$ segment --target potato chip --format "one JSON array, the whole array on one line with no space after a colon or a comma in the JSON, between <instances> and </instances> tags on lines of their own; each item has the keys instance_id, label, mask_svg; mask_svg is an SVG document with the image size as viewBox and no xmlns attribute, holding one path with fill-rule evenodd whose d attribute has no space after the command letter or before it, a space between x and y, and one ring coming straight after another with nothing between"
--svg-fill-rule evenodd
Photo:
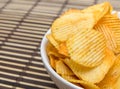
<instances>
[{"instance_id":1,"label":"potato chip","mask_svg":"<svg viewBox=\"0 0 120 89\"><path fill-rule=\"evenodd\" d=\"M116 55L117 54L120 53L120 20L114 13L113 15L109 14L107 15L106 15L101 19L99 23L105 24L105 25L109 27L111 31L114 35L113 34L113 39L116 40L116 46L117 46L115 50Z\"/></svg>"},{"instance_id":2,"label":"potato chip","mask_svg":"<svg viewBox=\"0 0 120 89\"><path fill-rule=\"evenodd\" d=\"M112 7L109 2L105 2L103 3L97 4L89 7L82 10L82 12L93 13L94 14L95 22L97 23L104 15L112 12Z\"/></svg>"},{"instance_id":3,"label":"potato chip","mask_svg":"<svg viewBox=\"0 0 120 89\"><path fill-rule=\"evenodd\" d=\"M112 29L111 29L107 26L104 24L100 24L102 23L98 24L94 27L95 29L95 30L99 31L104 34L104 35L106 39L108 49L109 48L115 52L115 50L117 47L116 42L115 35L112 31Z\"/></svg>"},{"instance_id":4,"label":"potato chip","mask_svg":"<svg viewBox=\"0 0 120 89\"><path fill-rule=\"evenodd\" d=\"M48 42L46 50L49 57L49 55L54 55L56 57L63 58L64 56L58 53L58 51L52 44Z\"/></svg>"},{"instance_id":5,"label":"potato chip","mask_svg":"<svg viewBox=\"0 0 120 89\"><path fill-rule=\"evenodd\" d=\"M120 76L114 86L114 89L119 89L120 87Z\"/></svg>"},{"instance_id":6,"label":"potato chip","mask_svg":"<svg viewBox=\"0 0 120 89\"><path fill-rule=\"evenodd\" d=\"M81 85L86 89L100 89L98 86L90 82L84 81L82 80L81 82L79 79L78 83L79 81Z\"/></svg>"},{"instance_id":7,"label":"potato chip","mask_svg":"<svg viewBox=\"0 0 120 89\"><path fill-rule=\"evenodd\" d=\"M61 75L62 77L63 78L70 82L78 86L82 87L84 87L80 85L80 82L71 82L73 80L82 80L80 79L74 75Z\"/></svg>"},{"instance_id":8,"label":"potato chip","mask_svg":"<svg viewBox=\"0 0 120 89\"><path fill-rule=\"evenodd\" d=\"M76 80L82 80L80 79L75 75L62 75L63 78L69 81ZM79 83L77 81L73 83Z\"/></svg>"},{"instance_id":9,"label":"potato chip","mask_svg":"<svg viewBox=\"0 0 120 89\"><path fill-rule=\"evenodd\" d=\"M52 35L53 34L48 34L47 37L50 43L57 49L59 53L63 55L68 56L67 48L66 47L66 43L65 42L59 43L56 41ZM51 46L51 48L52 48L52 47ZM53 49L54 51L54 48ZM56 52L57 52L57 51L56 50ZM56 54L56 53L55 52L55 54Z\"/></svg>"},{"instance_id":10,"label":"potato chip","mask_svg":"<svg viewBox=\"0 0 120 89\"><path fill-rule=\"evenodd\" d=\"M117 15L115 14L107 14L98 22L106 25L108 25L110 27L114 27L115 23L117 26L117 23L119 23L119 19ZM118 22L114 22L115 21L116 21Z\"/></svg>"},{"instance_id":11,"label":"potato chip","mask_svg":"<svg viewBox=\"0 0 120 89\"><path fill-rule=\"evenodd\" d=\"M79 80L76 76L72 75L73 76L69 75L70 76L63 75L62 77L67 80L73 83L80 83L80 85L84 87L86 89L100 89L98 86L90 82L84 81L80 79Z\"/></svg>"},{"instance_id":12,"label":"potato chip","mask_svg":"<svg viewBox=\"0 0 120 89\"><path fill-rule=\"evenodd\" d=\"M71 69L75 75L85 81L87 81L93 83L99 83L105 76L113 64L114 62L115 56L113 52L111 50L107 49L106 51L106 55L103 60L103 61L99 66L91 68L84 67L78 64L74 61L70 59L65 59L64 61Z\"/></svg>"},{"instance_id":13,"label":"potato chip","mask_svg":"<svg viewBox=\"0 0 120 89\"><path fill-rule=\"evenodd\" d=\"M114 63L114 64L107 74L106 74L105 78L97 85L102 89L115 89L113 88L117 80L120 76L120 55L118 56L117 57ZM116 89L118 89L117 87Z\"/></svg>"},{"instance_id":14,"label":"potato chip","mask_svg":"<svg viewBox=\"0 0 120 89\"><path fill-rule=\"evenodd\" d=\"M69 56L68 53L67 49L66 44L67 43L64 42L60 43L58 51L60 54L67 56Z\"/></svg>"},{"instance_id":15,"label":"potato chip","mask_svg":"<svg viewBox=\"0 0 120 89\"><path fill-rule=\"evenodd\" d=\"M59 49L59 43L53 38L52 34L49 34L48 33L47 38L52 45L57 49Z\"/></svg>"},{"instance_id":16,"label":"potato chip","mask_svg":"<svg viewBox=\"0 0 120 89\"><path fill-rule=\"evenodd\" d=\"M74 74L69 67L65 64L64 63L62 60L60 60L56 62L56 72L61 75L74 75Z\"/></svg>"},{"instance_id":17,"label":"potato chip","mask_svg":"<svg viewBox=\"0 0 120 89\"><path fill-rule=\"evenodd\" d=\"M59 62L59 58L58 58L53 55L49 55L50 63L51 67L56 70L56 64L58 60Z\"/></svg>"},{"instance_id":18,"label":"potato chip","mask_svg":"<svg viewBox=\"0 0 120 89\"><path fill-rule=\"evenodd\" d=\"M82 29L78 32L75 33L77 34L75 34L70 38L68 39L66 43L69 55L70 55L71 60L72 60L81 65L87 67L94 67L102 63L104 56L105 56L106 42L104 35L97 31L93 30L89 29L91 30Z\"/></svg>"},{"instance_id":19,"label":"potato chip","mask_svg":"<svg viewBox=\"0 0 120 89\"><path fill-rule=\"evenodd\" d=\"M60 16L62 16L74 13L81 13L81 10L77 9L70 9L66 11Z\"/></svg>"},{"instance_id":20,"label":"potato chip","mask_svg":"<svg viewBox=\"0 0 120 89\"><path fill-rule=\"evenodd\" d=\"M62 16L54 21L51 28L52 34L55 39L60 42L64 42L69 38L67 37L71 37L69 36L75 32L75 31L83 29L89 29L93 28L95 22L94 21L93 14L89 13L74 13L70 14Z\"/></svg>"}]
</instances>

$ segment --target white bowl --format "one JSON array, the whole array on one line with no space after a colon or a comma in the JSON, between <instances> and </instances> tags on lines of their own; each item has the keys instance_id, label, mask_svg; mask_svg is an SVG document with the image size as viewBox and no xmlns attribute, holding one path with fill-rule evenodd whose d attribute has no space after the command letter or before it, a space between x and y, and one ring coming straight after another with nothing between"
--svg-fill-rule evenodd
<instances>
[{"instance_id":1,"label":"white bowl","mask_svg":"<svg viewBox=\"0 0 120 89\"><path fill-rule=\"evenodd\" d=\"M71 83L64 79L58 74L53 70L49 63L49 61L46 51L46 45L48 41L46 37L46 35L50 33L50 30L48 30L48 31L43 38L42 42L41 43L41 54L42 60L46 69L47 69L48 74L52 77L51 78L55 83L58 87L60 89L85 89L81 87L79 87ZM118 12L118 16L120 19L120 12ZM113 14L117 11L113 11L112 14Z\"/></svg>"},{"instance_id":2,"label":"white bowl","mask_svg":"<svg viewBox=\"0 0 120 89\"><path fill-rule=\"evenodd\" d=\"M46 69L47 69L47 71L51 78L58 87L60 89L84 89L84 88L77 86L71 83L64 79L58 74L54 71L52 67L50 66L48 57L46 51L46 45L48 41L46 37L46 35L50 33L50 30L48 30L48 31L43 38L42 42L41 43L41 54L42 60Z\"/></svg>"}]
</instances>

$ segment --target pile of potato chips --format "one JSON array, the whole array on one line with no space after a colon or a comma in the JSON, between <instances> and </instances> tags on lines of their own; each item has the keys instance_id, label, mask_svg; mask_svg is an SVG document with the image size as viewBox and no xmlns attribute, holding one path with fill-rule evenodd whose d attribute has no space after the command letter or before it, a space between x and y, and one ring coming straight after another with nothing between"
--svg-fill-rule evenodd
<instances>
[{"instance_id":1,"label":"pile of potato chips","mask_svg":"<svg viewBox=\"0 0 120 89\"><path fill-rule=\"evenodd\" d=\"M75 9L71 9L62 14L61 16L54 21L51 27L51 33L47 35L47 37L49 41L47 45L47 49L46 49L50 60L50 64L55 71L65 79L76 85L84 87L86 89L120 89L120 37L120 20L117 15L117 13L111 14L113 10L112 7L109 2L106 2L92 6L89 7L82 10Z\"/></svg>"}]
</instances>

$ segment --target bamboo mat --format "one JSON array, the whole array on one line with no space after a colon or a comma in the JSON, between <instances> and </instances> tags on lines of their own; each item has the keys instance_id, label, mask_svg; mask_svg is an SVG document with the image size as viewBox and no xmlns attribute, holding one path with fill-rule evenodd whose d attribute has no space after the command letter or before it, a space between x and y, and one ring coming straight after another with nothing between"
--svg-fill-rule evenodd
<instances>
[{"instance_id":1,"label":"bamboo mat","mask_svg":"<svg viewBox=\"0 0 120 89\"><path fill-rule=\"evenodd\" d=\"M43 36L50 27L52 22L64 11L70 8L75 8L82 9L91 5L102 2L104 0L0 0L0 89L58 89L54 83L50 78L50 77L47 73L41 60L40 51L39 47ZM118 0L107 0L110 1L115 8L116 10L120 10L120 1Z\"/></svg>"}]
</instances>

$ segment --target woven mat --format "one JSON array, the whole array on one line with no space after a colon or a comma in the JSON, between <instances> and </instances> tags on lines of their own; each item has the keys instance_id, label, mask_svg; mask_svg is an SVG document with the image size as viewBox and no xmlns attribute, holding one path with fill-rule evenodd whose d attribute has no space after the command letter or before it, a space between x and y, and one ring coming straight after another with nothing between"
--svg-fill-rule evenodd
<instances>
[{"instance_id":1,"label":"woven mat","mask_svg":"<svg viewBox=\"0 0 120 89\"><path fill-rule=\"evenodd\" d=\"M39 46L40 48L41 41L43 36L50 27L52 22L64 11L70 8L75 8L82 9L89 6L104 1L102 0L68 0L18 0L0 0L0 89L58 89L54 83L50 78L50 77L47 73L41 60L40 51ZM118 0L109 0L112 4L116 10L120 10L120 1Z\"/></svg>"}]
</instances>

